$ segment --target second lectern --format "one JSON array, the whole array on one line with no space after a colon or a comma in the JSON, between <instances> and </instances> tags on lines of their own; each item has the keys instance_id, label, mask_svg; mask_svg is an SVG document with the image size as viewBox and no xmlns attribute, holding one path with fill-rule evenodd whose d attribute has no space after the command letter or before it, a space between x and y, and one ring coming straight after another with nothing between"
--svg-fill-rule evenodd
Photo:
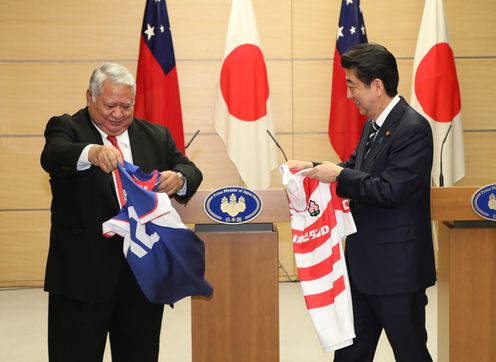
<instances>
[{"instance_id":1,"label":"second lectern","mask_svg":"<svg viewBox=\"0 0 496 362\"><path fill-rule=\"evenodd\" d=\"M438 289L438 362L466 362L470 361L491 362L495 360L496 352L495 334L496 330L496 316L494 309L496 302L496 222L483 220L471 209L471 197L477 191L477 187L432 188L432 219L439 222Z\"/></svg>"}]
</instances>

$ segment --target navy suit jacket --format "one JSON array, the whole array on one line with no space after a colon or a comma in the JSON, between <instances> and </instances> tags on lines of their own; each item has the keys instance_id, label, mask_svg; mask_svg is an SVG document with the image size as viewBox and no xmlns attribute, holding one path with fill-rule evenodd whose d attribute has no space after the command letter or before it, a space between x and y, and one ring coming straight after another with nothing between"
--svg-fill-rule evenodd
<instances>
[{"instance_id":1,"label":"navy suit jacket","mask_svg":"<svg viewBox=\"0 0 496 362\"><path fill-rule=\"evenodd\" d=\"M100 134L91 121L88 111L85 107L72 116L67 114L50 118L45 131L46 142L41 155L41 166L49 173L52 193L50 244L45 277L45 290L80 301L97 302L108 300L115 292L122 268L127 267L123 252L123 242L121 237L106 238L102 234L102 223L114 216L120 211L112 175L104 172L98 167L92 166L86 171L77 171L76 166L83 148L89 144L103 144ZM145 172L171 170L181 171L187 180L187 194L179 199L185 201L191 197L202 181L202 175L199 169L177 149L170 133L165 127L135 118L128 129L133 158L133 162Z\"/></svg>"},{"instance_id":2,"label":"navy suit jacket","mask_svg":"<svg viewBox=\"0 0 496 362\"><path fill-rule=\"evenodd\" d=\"M370 120L366 123L357 148L348 161L341 164L344 168L338 177L337 194L350 199L350 206L358 231L347 238L345 251L350 280L357 289L364 294L390 294L420 291L434 284L436 279L430 212L430 200L431 172L433 153L433 142L431 129L428 121L412 108L401 98L387 117L370 149L369 154L364 158L365 143L371 126Z\"/></svg>"}]
</instances>

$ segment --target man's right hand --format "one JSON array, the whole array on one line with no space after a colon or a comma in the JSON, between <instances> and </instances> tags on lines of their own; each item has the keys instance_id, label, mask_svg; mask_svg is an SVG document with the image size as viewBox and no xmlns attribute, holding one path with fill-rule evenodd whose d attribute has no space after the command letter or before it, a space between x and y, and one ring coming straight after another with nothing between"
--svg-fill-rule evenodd
<instances>
[{"instance_id":1,"label":"man's right hand","mask_svg":"<svg viewBox=\"0 0 496 362\"><path fill-rule=\"evenodd\" d=\"M104 172L109 173L117 168L118 163L122 165L124 161L122 155L118 149L111 145L95 145L91 147L88 153L88 159L92 165L99 166Z\"/></svg>"}]
</instances>

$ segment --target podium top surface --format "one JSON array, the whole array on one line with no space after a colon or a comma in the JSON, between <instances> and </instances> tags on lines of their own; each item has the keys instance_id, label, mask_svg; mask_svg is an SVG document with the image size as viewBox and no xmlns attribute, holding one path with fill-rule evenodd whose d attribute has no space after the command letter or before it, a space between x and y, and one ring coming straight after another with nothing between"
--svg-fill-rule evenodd
<instances>
[{"instance_id":1,"label":"podium top surface","mask_svg":"<svg viewBox=\"0 0 496 362\"><path fill-rule=\"evenodd\" d=\"M472 195L480 188L476 186L457 186L453 187L433 187L431 190L431 220L438 221L475 220L485 220L478 215L473 210L471 204ZM290 221L289 207L287 197L284 189L270 189L268 190L256 190L257 195L261 198L263 206L260 214L254 219L249 222L253 223L263 223L286 222ZM173 204L180 215L184 223L190 224L215 223L204 211L204 204L205 200L211 191L206 191L200 190L192 197L186 205L179 204L173 199Z\"/></svg>"},{"instance_id":2,"label":"podium top surface","mask_svg":"<svg viewBox=\"0 0 496 362\"><path fill-rule=\"evenodd\" d=\"M431 220L440 221L474 220L485 220L476 214L472 207L472 195L480 188L476 186L456 186L452 187L433 187L431 190Z\"/></svg>"}]
</instances>

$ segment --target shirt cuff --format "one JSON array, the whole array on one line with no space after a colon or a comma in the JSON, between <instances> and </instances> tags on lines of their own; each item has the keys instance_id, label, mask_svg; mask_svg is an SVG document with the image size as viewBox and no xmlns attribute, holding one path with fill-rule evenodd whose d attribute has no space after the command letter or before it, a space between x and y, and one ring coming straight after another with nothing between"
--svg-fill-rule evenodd
<instances>
[{"instance_id":1,"label":"shirt cuff","mask_svg":"<svg viewBox=\"0 0 496 362\"><path fill-rule=\"evenodd\" d=\"M90 151L91 147L95 146L95 144L88 144L82 151L78 160L77 165L77 171L83 171L88 169L91 167L91 163L88 159L89 149Z\"/></svg>"},{"instance_id":2,"label":"shirt cuff","mask_svg":"<svg viewBox=\"0 0 496 362\"><path fill-rule=\"evenodd\" d=\"M185 177L184 179L184 183L182 188L178 191L175 193L179 196L185 196L187 191L187 181Z\"/></svg>"}]
</instances>

